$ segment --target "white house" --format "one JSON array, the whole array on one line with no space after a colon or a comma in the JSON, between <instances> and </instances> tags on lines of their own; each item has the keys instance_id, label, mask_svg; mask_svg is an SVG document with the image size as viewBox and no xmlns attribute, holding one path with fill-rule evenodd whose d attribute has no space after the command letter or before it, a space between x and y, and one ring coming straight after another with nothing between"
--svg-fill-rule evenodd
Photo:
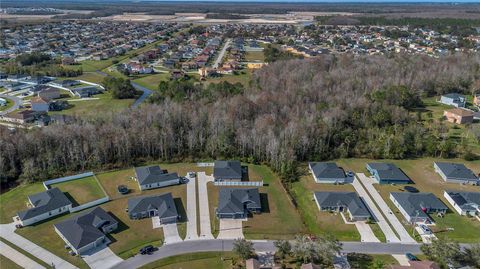
<instances>
[{"instance_id":1,"label":"white house","mask_svg":"<svg viewBox=\"0 0 480 269\"><path fill-rule=\"evenodd\" d=\"M140 167L135 168L136 180L138 182L140 190L144 190L164 187L174 185L180 184L180 178L177 173L168 173L167 171L163 170L158 166L146 166Z\"/></svg>"},{"instance_id":2,"label":"white house","mask_svg":"<svg viewBox=\"0 0 480 269\"><path fill-rule=\"evenodd\" d=\"M480 192L470 192L448 191L444 191L444 196L446 199L460 215L468 215L473 216L480 215Z\"/></svg>"}]
</instances>

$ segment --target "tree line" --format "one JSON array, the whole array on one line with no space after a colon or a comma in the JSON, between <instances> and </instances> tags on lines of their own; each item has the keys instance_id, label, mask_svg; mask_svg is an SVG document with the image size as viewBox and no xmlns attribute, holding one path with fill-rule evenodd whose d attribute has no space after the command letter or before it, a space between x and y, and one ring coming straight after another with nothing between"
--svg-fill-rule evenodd
<instances>
[{"instance_id":1,"label":"tree line","mask_svg":"<svg viewBox=\"0 0 480 269\"><path fill-rule=\"evenodd\" d=\"M68 125L56 125L28 130L17 130L13 133L5 128L0 128L0 178L3 182L30 181L41 180L85 170L132 166L151 160L167 161L213 159L218 158L237 159L252 163L266 163L287 182L297 177L297 162L326 160L347 157L390 158L394 159L425 156L448 157L462 155L465 149L448 138L448 128L440 121L436 124L424 124L418 118L412 108L422 106L421 98L451 92L471 93L480 74L480 59L478 55L455 55L438 59L415 55L374 56L326 55L314 59L278 61L255 72L249 85L245 87L226 85L231 93L225 94L221 84L196 91L197 84L180 85L172 82L162 84L159 98L136 109L129 109L120 113L114 112L76 118ZM184 94L177 96L177 90L182 90Z\"/></svg>"}]
</instances>

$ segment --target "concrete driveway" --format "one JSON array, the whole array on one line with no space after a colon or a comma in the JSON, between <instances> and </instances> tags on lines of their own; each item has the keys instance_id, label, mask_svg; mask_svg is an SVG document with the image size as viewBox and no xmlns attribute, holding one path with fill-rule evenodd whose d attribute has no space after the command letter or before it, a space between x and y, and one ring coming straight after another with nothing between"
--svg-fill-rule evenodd
<instances>
[{"instance_id":1,"label":"concrete driveway","mask_svg":"<svg viewBox=\"0 0 480 269\"><path fill-rule=\"evenodd\" d=\"M382 214L359 181L358 178L359 173L352 183L352 185L355 189L358 194L363 200L366 204L376 221L379 226L386 237L386 242L400 242L400 240L392 229L389 225L387 221Z\"/></svg>"},{"instance_id":2,"label":"concrete driveway","mask_svg":"<svg viewBox=\"0 0 480 269\"><path fill-rule=\"evenodd\" d=\"M82 255L83 260L87 263L90 268L95 269L104 269L113 268L124 260L117 256L116 256L106 244L98 247Z\"/></svg>"},{"instance_id":3,"label":"concrete driveway","mask_svg":"<svg viewBox=\"0 0 480 269\"><path fill-rule=\"evenodd\" d=\"M23 268L30 269L42 269L46 267L44 267L18 251L14 249L8 245L0 241L0 254L4 256Z\"/></svg>"},{"instance_id":4,"label":"concrete driveway","mask_svg":"<svg viewBox=\"0 0 480 269\"><path fill-rule=\"evenodd\" d=\"M214 182L213 176L207 176L204 171L197 173L198 185L199 206L200 224L200 239L214 239L211 231L211 227L209 207L208 197L207 182Z\"/></svg>"},{"instance_id":5,"label":"concrete driveway","mask_svg":"<svg viewBox=\"0 0 480 269\"><path fill-rule=\"evenodd\" d=\"M246 220L238 219L220 219L219 224L219 233L217 239L233 239L244 238L243 231L242 222Z\"/></svg>"},{"instance_id":6,"label":"concrete driveway","mask_svg":"<svg viewBox=\"0 0 480 269\"><path fill-rule=\"evenodd\" d=\"M405 266L410 266L410 264L408 258L407 259L406 255L398 254L393 254L392 256L398 261L400 265Z\"/></svg>"},{"instance_id":7,"label":"concrete driveway","mask_svg":"<svg viewBox=\"0 0 480 269\"><path fill-rule=\"evenodd\" d=\"M196 177L188 177L187 190L187 227L186 236L185 240L195 240L199 238L198 234L197 225L197 210L196 187Z\"/></svg>"},{"instance_id":8,"label":"concrete driveway","mask_svg":"<svg viewBox=\"0 0 480 269\"><path fill-rule=\"evenodd\" d=\"M357 229L361 236L361 242L380 242L380 240L376 237L371 228L366 222L358 221L357 221L354 223Z\"/></svg>"},{"instance_id":9,"label":"concrete driveway","mask_svg":"<svg viewBox=\"0 0 480 269\"><path fill-rule=\"evenodd\" d=\"M434 240L438 238L432 233L433 234L428 234L424 232L423 231L420 227L416 226L415 229L420 236L422 240L423 243L431 243L433 239Z\"/></svg>"},{"instance_id":10,"label":"concrete driveway","mask_svg":"<svg viewBox=\"0 0 480 269\"><path fill-rule=\"evenodd\" d=\"M374 187L373 185L375 182L373 179L366 176L362 173L357 173L357 177L363 185L379 207L399 236L402 243L416 243L416 241L412 238L398 219L388 206L379 193Z\"/></svg>"},{"instance_id":11,"label":"concrete driveway","mask_svg":"<svg viewBox=\"0 0 480 269\"><path fill-rule=\"evenodd\" d=\"M172 224L166 224L162 225L163 230L164 234L164 244L169 244L181 242L183 241L180 237L178 231L176 222Z\"/></svg>"}]
</instances>

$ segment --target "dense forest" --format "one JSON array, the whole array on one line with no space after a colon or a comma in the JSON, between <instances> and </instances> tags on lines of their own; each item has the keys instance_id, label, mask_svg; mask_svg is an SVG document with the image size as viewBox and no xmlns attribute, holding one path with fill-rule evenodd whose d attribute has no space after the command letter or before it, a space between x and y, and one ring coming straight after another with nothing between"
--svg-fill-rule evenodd
<instances>
[{"instance_id":1,"label":"dense forest","mask_svg":"<svg viewBox=\"0 0 480 269\"><path fill-rule=\"evenodd\" d=\"M421 97L450 92L471 92L480 74L480 58L476 55L458 55L437 59L429 57L400 55L394 56L326 56L314 59L278 61L255 72L249 86L239 90L240 85L226 85L230 94L219 94L223 86L211 86L207 91L198 85L164 84L159 87L163 94L137 109L132 109L119 113L95 115L75 119L72 124L25 130L19 129L13 132L5 128L0 129L0 177L3 183L19 180L40 180L78 171L135 165L147 160L175 161L220 158L237 158L245 161L267 163L286 180L294 180L298 161L324 160L340 157L399 158L422 156L455 156L465 150L445 137L446 129L442 123L431 125L420 124L411 109L422 105ZM176 88L184 89L181 98L171 91Z\"/></svg>"}]
</instances>

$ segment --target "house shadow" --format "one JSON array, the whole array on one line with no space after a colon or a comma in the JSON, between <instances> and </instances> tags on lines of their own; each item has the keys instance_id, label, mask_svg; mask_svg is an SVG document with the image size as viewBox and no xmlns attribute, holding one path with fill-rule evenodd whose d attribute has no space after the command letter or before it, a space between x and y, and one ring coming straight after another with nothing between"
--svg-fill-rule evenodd
<instances>
[{"instance_id":1,"label":"house shadow","mask_svg":"<svg viewBox=\"0 0 480 269\"><path fill-rule=\"evenodd\" d=\"M268 198L268 194L266 193L260 193L260 200L262 208L262 210L261 208L262 213L270 213L269 202Z\"/></svg>"},{"instance_id":2,"label":"house shadow","mask_svg":"<svg viewBox=\"0 0 480 269\"><path fill-rule=\"evenodd\" d=\"M110 235L112 234L116 234L124 231L130 228L128 225L127 225L122 221L115 215L111 212L107 212L111 217L115 219L118 223L117 229L105 235L111 242L109 243L115 243L117 240Z\"/></svg>"},{"instance_id":3,"label":"house shadow","mask_svg":"<svg viewBox=\"0 0 480 269\"><path fill-rule=\"evenodd\" d=\"M249 170L248 166L241 166L242 174L242 181L249 181Z\"/></svg>"},{"instance_id":4,"label":"house shadow","mask_svg":"<svg viewBox=\"0 0 480 269\"><path fill-rule=\"evenodd\" d=\"M76 207L80 205L71 195L69 192L64 192L65 196L72 202L72 207Z\"/></svg>"},{"instance_id":5,"label":"house shadow","mask_svg":"<svg viewBox=\"0 0 480 269\"><path fill-rule=\"evenodd\" d=\"M186 210L181 199L182 198L174 198L174 202L178 213L180 217L181 218L177 221L180 222L187 222L188 220Z\"/></svg>"}]
</instances>

